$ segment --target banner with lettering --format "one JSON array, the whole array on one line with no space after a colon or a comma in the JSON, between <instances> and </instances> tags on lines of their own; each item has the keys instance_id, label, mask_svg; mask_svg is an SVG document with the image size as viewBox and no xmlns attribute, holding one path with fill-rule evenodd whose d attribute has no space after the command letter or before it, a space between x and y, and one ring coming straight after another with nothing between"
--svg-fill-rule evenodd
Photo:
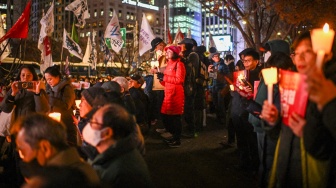
<instances>
[{"instance_id":1,"label":"banner with lettering","mask_svg":"<svg viewBox=\"0 0 336 188\"><path fill-rule=\"evenodd\" d=\"M113 50L117 53L120 51L123 45L124 41L123 41L120 29L119 22L116 12L116 10L113 10L113 14L111 19L105 31L104 36L107 47Z\"/></svg>"},{"instance_id":2,"label":"banner with lettering","mask_svg":"<svg viewBox=\"0 0 336 188\"><path fill-rule=\"evenodd\" d=\"M280 96L281 106L282 120L285 125L289 124L288 120L292 113L296 113L302 117L304 117L306 112L306 108L308 100L308 93L306 90L307 85L305 81L306 80L306 76L305 75L294 72L284 70L280 70Z\"/></svg>"},{"instance_id":3,"label":"banner with lettering","mask_svg":"<svg viewBox=\"0 0 336 188\"><path fill-rule=\"evenodd\" d=\"M73 12L77 18L78 22L79 23L75 25L79 27L84 27L86 23L85 20L86 19L90 18L88 10L87 0L76 0L70 4L69 5L65 7L65 10Z\"/></svg>"},{"instance_id":4,"label":"banner with lettering","mask_svg":"<svg viewBox=\"0 0 336 188\"><path fill-rule=\"evenodd\" d=\"M72 54L77 57L81 59L83 59L83 56L82 51L79 45L74 41L73 41L65 29L64 28L63 37L63 47L67 49L68 49L69 53Z\"/></svg>"},{"instance_id":5,"label":"banner with lettering","mask_svg":"<svg viewBox=\"0 0 336 188\"><path fill-rule=\"evenodd\" d=\"M146 52L151 49L151 42L155 37L146 17L144 13L143 14L142 22L141 24L141 28L139 36L139 55L141 56Z\"/></svg>"}]
</instances>

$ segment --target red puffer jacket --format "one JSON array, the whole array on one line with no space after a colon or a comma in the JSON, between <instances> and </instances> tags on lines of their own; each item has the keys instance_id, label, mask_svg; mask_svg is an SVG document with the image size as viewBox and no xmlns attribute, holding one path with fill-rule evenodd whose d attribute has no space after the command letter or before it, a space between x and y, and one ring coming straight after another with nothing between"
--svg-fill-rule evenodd
<instances>
[{"instance_id":1,"label":"red puffer jacket","mask_svg":"<svg viewBox=\"0 0 336 188\"><path fill-rule=\"evenodd\" d=\"M183 114L184 104L184 92L183 85L185 77L186 72L184 64L178 59L179 60L169 60L166 68L164 72L164 80L160 83L165 86L164 93L165 94L161 109L161 113L169 115L179 115Z\"/></svg>"}]
</instances>

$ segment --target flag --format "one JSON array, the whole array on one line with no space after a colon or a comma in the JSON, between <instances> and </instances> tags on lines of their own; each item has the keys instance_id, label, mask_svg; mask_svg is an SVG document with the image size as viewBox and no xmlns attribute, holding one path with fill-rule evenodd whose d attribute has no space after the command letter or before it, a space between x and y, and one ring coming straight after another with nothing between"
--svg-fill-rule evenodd
<instances>
[{"instance_id":1,"label":"flag","mask_svg":"<svg viewBox=\"0 0 336 188\"><path fill-rule=\"evenodd\" d=\"M77 44L79 42L79 38L78 35L77 30L74 23L72 25L71 37Z\"/></svg>"},{"instance_id":2,"label":"flag","mask_svg":"<svg viewBox=\"0 0 336 188\"><path fill-rule=\"evenodd\" d=\"M92 36L92 44L90 56L89 60L90 60L91 65L92 69L96 69L97 59L97 55L96 44L95 39L96 35L96 31L94 30L93 29Z\"/></svg>"},{"instance_id":3,"label":"flag","mask_svg":"<svg viewBox=\"0 0 336 188\"><path fill-rule=\"evenodd\" d=\"M77 18L78 22L79 23L75 25L79 27L84 27L86 23L85 20L86 19L90 17L89 15L87 3L87 0L76 0L70 4L69 5L65 7L65 10L73 12Z\"/></svg>"},{"instance_id":4,"label":"flag","mask_svg":"<svg viewBox=\"0 0 336 188\"><path fill-rule=\"evenodd\" d=\"M180 29L179 25L178 28L178 29L176 33L175 38L173 43L176 44L177 44L183 40L184 36Z\"/></svg>"},{"instance_id":5,"label":"flag","mask_svg":"<svg viewBox=\"0 0 336 188\"><path fill-rule=\"evenodd\" d=\"M44 12L42 18L40 21L41 26L39 38L38 43L38 48L41 52L41 54L40 71L43 72L49 67L52 65L52 60L51 45L50 40L48 36L52 36L51 35L54 30L54 16L53 11L54 7L54 3L53 2L45 15Z\"/></svg>"},{"instance_id":6,"label":"flag","mask_svg":"<svg viewBox=\"0 0 336 188\"><path fill-rule=\"evenodd\" d=\"M192 38L191 35L191 31L190 26L188 29L187 38Z\"/></svg>"},{"instance_id":7,"label":"flag","mask_svg":"<svg viewBox=\"0 0 336 188\"><path fill-rule=\"evenodd\" d=\"M133 33L134 37L133 38L134 43L133 50L133 62L138 62L139 45L138 38L138 33L139 35L138 28L138 23L136 20L136 22Z\"/></svg>"},{"instance_id":8,"label":"flag","mask_svg":"<svg viewBox=\"0 0 336 188\"><path fill-rule=\"evenodd\" d=\"M7 39L6 41L5 39L5 42L0 44L0 53L2 52L0 59L0 62L8 56L9 56L10 52L11 54L10 46ZM0 17L0 37L1 37L5 35L5 31L3 27L3 20L1 16Z\"/></svg>"},{"instance_id":9,"label":"flag","mask_svg":"<svg viewBox=\"0 0 336 188\"><path fill-rule=\"evenodd\" d=\"M54 6L54 4L53 1L50 7L45 15L44 14L41 20L40 19L41 28L40 32L39 43L41 43L43 42L43 38L47 36L51 36L51 35L54 30L54 16L53 12Z\"/></svg>"},{"instance_id":10,"label":"flag","mask_svg":"<svg viewBox=\"0 0 336 188\"><path fill-rule=\"evenodd\" d=\"M147 51L151 49L151 42L155 37L146 17L144 13L143 14L143 15L140 32L139 37L139 55L141 56Z\"/></svg>"},{"instance_id":11,"label":"flag","mask_svg":"<svg viewBox=\"0 0 336 188\"><path fill-rule=\"evenodd\" d=\"M63 47L69 50L69 53L74 55L79 58L82 59L83 57L82 51L80 47L76 42L72 40L66 30L64 28L63 37Z\"/></svg>"},{"instance_id":12,"label":"flag","mask_svg":"<svg viewBox=\"0 0 336 188\"><path fill-rule=\"evenodd\" d=\"M92 50L92 46L90 37L88 37L88 39L86 49L85 54L82 60L84 63L90 63L90 55Z\"/></svg>"},{"instance_id":13,"label":"flag","mask_svg":"<svg viewBox=\"0 0 336 188\"><path fill-rule=\"evenodd\" d=\"M168 30L168 42L166 43L170 44L174 43L173 42L172 36L171 35L169 27Z\"/></svg>"},{"instance_id":14,"label":"flag","mask_svg":"<svg viewBox=\"0 0 336 188\"><path fill-rule=\"evenodd\" d=\"M70 68L68 59L68 55L66 58L64 69L64 73L68 76L70 75Z\"/></svg>"},{"instance_id":15,"label":"flag","mask_svg":"<svg viewBox=\"0 0 336 188\"><path fill-rule=\"evenodd\" d=\"M110 51L106 45L104 38L101 38L100 43L100 48L101 52L104 52L104 63L106 64L110 59L112 55Z\"/></svg>"},{"instance_id":16,"label":"flag","mask_svg":"<svg viewBox=\"0 0 336 188\"><path fill-rule=\"evenodd\" d=\"M113 15L105 31L104 36L106 43L109 48L113 50L117 53L121 50L122 47L124 42L120 31L119 21L115 10L113 10Z\"/></svg>"},{"instance_id":17,"label":"flag","mask_svg":"<svg viewBox=\"0 0 336 188\"><path fill-rule=\"evenodd\" d=\"M40 71L43 72L49 67L52 65L52 58L51 47L50 40L48 36L46 36L45 38L44 36L43 43L41 45L42 49L40 49L41 51L41 58L40 67Z\"/></svg>"},{"instance_id":18,"label":"flag","mask_svg":"<svg viewBox=\"0 0 336 188\"><path fill-rule=\"evenodd\" d=\"M0 44L5 40L8 38L27 38L29 26L30 13L31 5L31 0L29 0L22 14L16 22L12 27L0 40Z\"/></svg>"},{"instance_id":19,"label":"flag","mask_svg":"<svg viewBox=\"0 0 336 188\"><path fill-rule=\"evenodd\" d=\"M213 38L211 33L209 31L209 47L208 45L209 49L212 47L216 48L217 49Z\"/></svg>"}]
</instances>

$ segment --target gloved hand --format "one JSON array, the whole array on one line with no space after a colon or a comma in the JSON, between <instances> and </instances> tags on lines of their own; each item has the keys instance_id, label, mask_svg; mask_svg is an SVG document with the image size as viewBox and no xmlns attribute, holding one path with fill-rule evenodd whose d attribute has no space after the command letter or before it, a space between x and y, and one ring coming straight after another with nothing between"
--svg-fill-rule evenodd
<instances>
[{"instance_id":1,"label":"gloved hand","mask_svg":"<svg viewBox=\"0 0 336 188\"><path fill-rule=\"evenodd\" d=\"M160 72L155 73L157 74L157 79L160 79L158 80L163 81L164 75L164 73Z\"/></svg>"}]
</instances>

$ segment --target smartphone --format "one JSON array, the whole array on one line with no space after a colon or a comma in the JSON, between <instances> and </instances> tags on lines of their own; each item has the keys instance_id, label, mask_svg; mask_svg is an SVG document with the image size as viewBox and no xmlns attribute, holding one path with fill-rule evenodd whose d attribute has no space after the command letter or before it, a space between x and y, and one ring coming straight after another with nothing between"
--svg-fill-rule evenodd
<instances>
[{"instance_id":1,"label":"smartphone","mask_svg":"<svg viewBox=\"0 0 336 188\"><path fill-rule=\"evenodd\" d=\"M18 89L34 89L36 83L34 82L18 82Z\"/></svg>"}]
</instances>

